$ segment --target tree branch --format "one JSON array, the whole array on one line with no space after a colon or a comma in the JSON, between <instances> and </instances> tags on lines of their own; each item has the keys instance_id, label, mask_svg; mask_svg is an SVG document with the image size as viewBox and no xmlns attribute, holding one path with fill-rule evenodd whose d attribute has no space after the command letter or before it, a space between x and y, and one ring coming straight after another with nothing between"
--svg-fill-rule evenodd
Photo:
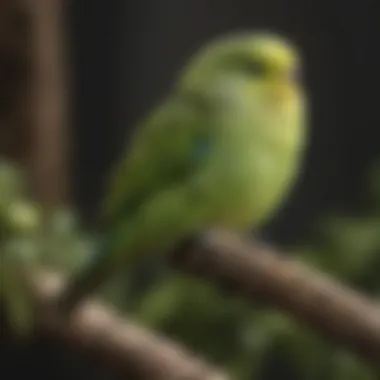
<instances>
[{"instance_id":1,"label":"tree branch","mask_svg":"<svg viewBox=\"0 0 380 380\"><path fill-rule=\"evenodd\" d=\"M245 296L255 302L260 299L290 314L328 339L346 347L360 356L374 368L380 371L380 307L376 301L372 302L364 296L346 287L323 274L310 269L298 262L280 256L273 249L253 245L235 235L225 233L208 234L202 239L190 239L179 246L171 255L172 264L182 271L208 280L223 288ZM226 376L190 355L181 347L145 330L117 315L111 310L91 301L83 302L73 314L69 322L62 322L62 318L57 314L56 303L58 298L62 293L62 280L56 275L43 273L37 275L32 283L36 290L40 324L44 330L62 339L71 345L92 352L113 363L124 372L132 371L137 374L132 377L165 380L178 378L200 380L226 379Z\"/></svg>"},{"instance_id":2,"label":"tree branch","mask_svg":"<svg viewBox=\"0 0 380 380\"><path fill-rule=\"evenodd\" d=\"M175 266L183 271L206 279L217 284L223 288L257 302L258 298L291 314L300 321L322 334L326 338L346 347L359 355L376 368L380 370L380 303L370 300L321 273L311 269L300 263L286 258L269 248L255 246L234 235L225 233L208 234L204 239L191 239L183 244L173 254L172 261Z\"/></svg>"},{"instance_id":3,"label":"tree branch","mask_svg":"<svg viewBox=\"0 0 380 380\"><path fill-rule=\"evenodd\" d=\"M204 380L228 380L226 375L189 353L186 349L175 343L150 331L146 330L118 315L109 308L106 308L95 302L85 302L73 315L69 323L61 321L55 310L54 306L63 284L62 280L58 275L49 273L38 273L32 282L36 294L37 308L42 330L58 337L73 347L82 349L100 357L114 366L116 370L135 379L169 380L173 379Z\"/></svg>"},{"instance_id":4,"label":"tree branch","mask_svg":"<svg viewBox=\"0 0 380 380\"><path fill-rule=\"evenodd\" d=\"M68 122L68 73L66 65L68 51L65 36L65 29L64 5L61 0L27 0L26 5L29 9L31 21L31 33L32 37L31 48L32 53L31 60L33 80L30 90L30 119L33 136L32 161L32 181L38 198L45 203L52 205L63 204L67 203L69 195L68 166L69 135L67 130Z\"/></svg>"}]
</instances>

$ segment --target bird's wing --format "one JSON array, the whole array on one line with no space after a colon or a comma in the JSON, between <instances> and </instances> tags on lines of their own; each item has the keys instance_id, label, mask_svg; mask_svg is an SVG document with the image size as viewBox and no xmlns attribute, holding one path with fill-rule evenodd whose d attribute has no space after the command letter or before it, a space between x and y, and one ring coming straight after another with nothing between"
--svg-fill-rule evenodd
<instances>
[{"instance_id":1,"label":"bird's wing","mask_svg":"<svg viewBox=\"0 0 380 380\"><path fill-rule=\"evenodd\" d=\"M127 155L118 165L112 174L109 192L104 204L103 213L107 223L116 223L120 218L132 213L150 196L163 189L189 178L195 173L209 153L210 147L210 135L211 131L209 113L206 104L196 98L174 98L161 105L141 126L136 132Z\"/></svg>"}]
</instances>

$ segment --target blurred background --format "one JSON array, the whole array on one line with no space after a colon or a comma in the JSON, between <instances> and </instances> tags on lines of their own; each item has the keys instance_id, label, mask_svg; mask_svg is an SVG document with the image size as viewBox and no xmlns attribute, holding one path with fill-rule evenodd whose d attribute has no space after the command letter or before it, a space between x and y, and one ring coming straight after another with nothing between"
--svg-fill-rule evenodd
<instances>
[{"instance_id":1,"label":"blurred background","mask_svg":"<svg viewBox=\"0 0 380 380\"><path fill-rule=\"evenodd\" d=\"M212 38L226 32L248 29L269 29L284 34L299 46L305 61L305 78L311 101L312 119L309 144L302 175L286 205L262 232L266 240L288 249L290 253L329 272L366 293L380 297L380 176L380 116L378 108L378 37L380 32L379 15L374 0L319 1L315 0L211 0L69 1L47 0L22 2L3 0L0 10L0 97L1 155L12 161L24 165L38 201L56 205L67 204L78 212L80 228L87 231L95 230L97 207L104 193L104 179L111 165L126 146L133 127L166 92L177 72L196 49ZM254 310L242 302L224 298L209 286L173 275L162 279L134 297L135 315L145 323L181 341L213 362L220 363L239 379L303 379L360 380L379 379L345 350L331 346L287 316L259 307ZM3 378L21 378L27 374L56 379L116 379L117 375L44 336L22 348L4 333L1 355ZM118 295L117 301L121 311L128 302Z\"/></svg>"}]
</instances>

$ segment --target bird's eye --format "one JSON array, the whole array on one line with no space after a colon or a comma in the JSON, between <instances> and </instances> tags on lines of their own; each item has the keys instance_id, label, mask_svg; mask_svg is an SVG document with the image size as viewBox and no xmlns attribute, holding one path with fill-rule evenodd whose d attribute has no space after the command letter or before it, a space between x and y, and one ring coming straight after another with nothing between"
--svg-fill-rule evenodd
<instances>
[{"instance_id":1,"label":"bird's eye","mask_svg":"<svg viewBox=\"0 0 380 380\"><path fill-rule=\"evenodd\" d=\"M262 62L258 60L252 60L247 63L246 68L249 73L254 76L259 77L263 76L266 72L266 67L263 62Z\"/></svg>"}]
</instances>

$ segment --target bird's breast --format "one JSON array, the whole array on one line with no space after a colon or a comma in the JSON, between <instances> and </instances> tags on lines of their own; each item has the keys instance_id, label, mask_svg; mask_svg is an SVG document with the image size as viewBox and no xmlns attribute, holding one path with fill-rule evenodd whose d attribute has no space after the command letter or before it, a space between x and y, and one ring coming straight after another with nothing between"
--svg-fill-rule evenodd
<instances>
[{"instance_id":1,"label":"bird's breast","mask_svg":"<svg viewBox=\"0 0 380 380\"><path fill-rule=\"evenodd\" d=\"M218 203L217 208L220 212L221 216L220 220L224 226L234 228L239 227L245 228L256 225L262 221L266 215L274 209L291 182L293 175L295 165L295 161L272 154L264 149L256 149L243 155L242 152L234 157L230 157L220 166L217 181L218 194L213 201Z\"/></svg>"},{"instance_id":2,"label":"bird's breast","mask_svg":"<svg viewBox=\"0 0 380 380\"><path fill-rule=\"evenodd\" d=\"M276 209L293 182L299 160L299 145L293 134L287 132L286 125L275 126L270 124L270 120L265 120L263 128L269 128L276 127L281 128L277 132L260 128L252 129L251 133L243 134L239 137L232 134L225 142L219 153L219 157L215 160L214 177L218 192L215 201L220 212L220 221L224 227L247 228L261 223Z\"/></svg>"}]
</instances>

